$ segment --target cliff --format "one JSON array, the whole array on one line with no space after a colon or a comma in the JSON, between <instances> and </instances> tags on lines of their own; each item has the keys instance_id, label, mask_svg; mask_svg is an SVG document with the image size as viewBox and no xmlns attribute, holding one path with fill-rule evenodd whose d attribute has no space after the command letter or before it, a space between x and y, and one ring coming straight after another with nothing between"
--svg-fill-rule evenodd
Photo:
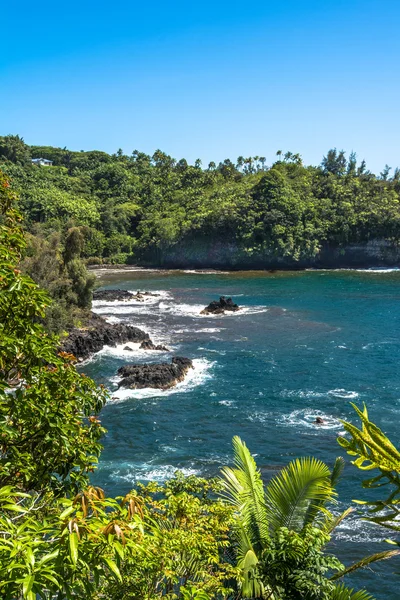
<instances>
[{"instance_id":1,"label":"cliff","mask_svg":"<svg viewBox=\"0 0 400 600\"><path fill-rule=\"evenodd\" d=\"M241 270L254 269L287 269L322 268L353 268L386 267L400 266L400 243L393 242L383 239L377 239L362 243L339 246L325 244L315 256L303 257L298 260L289 256L280 256L272 252L264 251L250 253L232 241L203 238L199 239L194 238L189 240L185 240L162 250L150 251L145 254L140 261L141 266L156 266L168 268L207 268Z\"/></svg>"}]
</instances>

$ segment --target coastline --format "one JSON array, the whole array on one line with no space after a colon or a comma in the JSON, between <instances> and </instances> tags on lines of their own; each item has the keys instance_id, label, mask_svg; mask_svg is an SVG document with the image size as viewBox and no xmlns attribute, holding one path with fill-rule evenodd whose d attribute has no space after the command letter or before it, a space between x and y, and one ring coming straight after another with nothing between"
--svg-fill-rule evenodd
<instances>
[{"instance_id":1,"label":"coastline","mask_svg":"<svg viewBox=\"0 0 400 600\"><path fill-rule=\"evenodd\" d=\"M400 264L394 265L371 264L368 266L349 266L331 267L325 266L303 267L293 268L295 267L267 268L235 268L227 266L220 269L209 267L198 268L170 267L152 267L137 265L118 264L114 265L105 264L103 265L88 265L87 268L90 272L109 273L129 272L148 273L159 273L209 274L254 273L265 274L309 272L319 272L326 271L330 272L341 271L366 272L393 272L400 271Z\"/></svg>"}]
</instances>

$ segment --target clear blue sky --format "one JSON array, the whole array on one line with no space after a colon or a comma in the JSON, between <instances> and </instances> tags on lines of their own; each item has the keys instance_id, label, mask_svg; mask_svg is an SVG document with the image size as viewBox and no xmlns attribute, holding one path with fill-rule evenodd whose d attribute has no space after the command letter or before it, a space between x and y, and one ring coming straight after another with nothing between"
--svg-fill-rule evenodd
<instances>
[{"instance_id":1,"label":"clear blue sky","mask_svg":"<svg viewBox=\"0 0 400 600\"><path fill-rule=\"evenodd\" d=\"M136 149L150 153L159 148L177 158L202 159L204 163L240 156L264 155L271 164L277 149L299 152L307 163L317 164L330 147L356 151L359 159L365 158L370 169L378 173L386 163L400 167L400 76L399 0L302 0L237 2L233 0L140 2L135 0L47 2L10 1L1 3L0 66L0 134L19 133L27 143L56 145L77 150L100 149L114 153L120 146L127 154Z\"/></svg>"}]
</instances>

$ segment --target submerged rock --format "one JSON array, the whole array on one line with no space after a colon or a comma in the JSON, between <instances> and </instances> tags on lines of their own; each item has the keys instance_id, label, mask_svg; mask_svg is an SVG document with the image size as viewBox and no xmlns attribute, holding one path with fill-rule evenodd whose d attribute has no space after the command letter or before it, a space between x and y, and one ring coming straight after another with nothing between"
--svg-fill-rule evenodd
<instances>
[{"instance_id":1,"label":"submerged rock","mask_svg":"<svg viewBox=\"0 0 400 600\"><path fill-rule=\"evenodd\" d=\"M149 292L144 292L138 291L135 293L127 290L115 289L108 289L104 290L98 290L94 292L93 297L94 300L99 300L108 302L117 301L127 301L134 300L138 301L143 302L149 297L156 297L160 296L160 294Z\"/></svg>"},{"instance_id":2,"label":"submerged rock","mask_svg":"<svg viewBox=\"0 0 400 600\"><path fill-rule=\"evenodd\" d=\"M123 378L118 387L134 389L152 388L163 389L167 389L172 387L183 380L190 368L194 368L191 359L180 357L173 357L171 363L145 364L136 364L123 366L118 370L118 374Z\"/></svg>"},{"instance_id":3,"label":"submerged rock","mask_svg":"<svg viewBox=\"0 0 400 600\"><path fill-rule=\"evenodd\" d=\"M61 350L74 355L79 360L83 360L88 358L93 354L100 351L106 345L114 347L118 344L129 342L143 343L144 341L151 342L149 335L140 329L132 326L120 323L114 324L108 323L101 317L93 313L90 319L87 323L85 328L75 328L70 331L68 336L62 343Z\"/></svg>"},{"instance_id":4,"label":"submerged rock","mask_svg":"<svg viewBox=\"0 0 400 600\"><path fill-rule=\"evenodd\" d=\"M240 310L240 307L232 301L232 298L225 298L225 296L221 296L219 301L212 301L206 308L202 310L200 314L223 314L228 311L229 312L235 312Z\"/></svg>"}]
</instances>

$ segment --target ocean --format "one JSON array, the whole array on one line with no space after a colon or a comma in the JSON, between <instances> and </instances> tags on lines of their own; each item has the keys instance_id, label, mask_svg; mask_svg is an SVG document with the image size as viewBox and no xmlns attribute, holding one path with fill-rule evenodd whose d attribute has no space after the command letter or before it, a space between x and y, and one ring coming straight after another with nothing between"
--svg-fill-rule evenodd
<instances>
[{"instance_id":1,"label":"ocean","mask_svg":"<svg viewBox=\"0 0 400 600\"><path fill-rule=\"evenodd\" d=\"M178 469L187 474L217 475L221 467L232 463L231 439L236 434L246 441L266 480L295 457L313 455L331 465L343 452L335 440L343 429L340 419L357 421L350 403L367 404L371 417L399 446L400 384L400 270L393 269L281 272L160 271L156 270L116 269L97 272L103 287L158 292L146 302L94 302L94 310L111 321L130 323L145 330L155 342L167 345L174 355L192 358L195 367L184 381L171 390L117 390L117 368L128 363L170 361L170 353L122 349L126 344L116 348L105 348L81 368L84 372L112 390L112 398L102 412L102 423L108 429L99 466L92 483L102 486L108 494L126 494L138 481L165 480ZM389 532L361 520L362 514L355 512L338 528L330 547L347 565L367 554L393 548L384 541ZM379 600L394 600L400 597L397 587L400 560L396 558L350 576L347 583L356 587L364 586ZM360 487L363 477L346 456L346 467L339 485L339 511L369 495ZM243 308L240 312L219 316L201 316L201 309L221 295L230 296ZM317 427L313 422L319 415L325 423Z\"/></svg>"}]
</instances>

